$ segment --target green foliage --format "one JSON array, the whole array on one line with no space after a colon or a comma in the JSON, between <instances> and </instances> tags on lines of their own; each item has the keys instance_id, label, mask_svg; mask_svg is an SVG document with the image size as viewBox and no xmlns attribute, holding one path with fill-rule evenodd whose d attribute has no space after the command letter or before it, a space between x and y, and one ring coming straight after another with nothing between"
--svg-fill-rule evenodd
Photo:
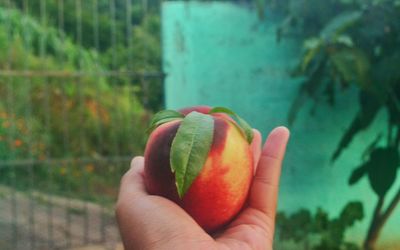
<instances>
[{"instance_id":1,"label":"green foliage","mask_svg":"<svg viewBox=\"0 0 400 250\"><path fill-rule=\"evenodd\" d=\"M74 44L71 39L65 38L61 38L59 32L54 28L41 26L36 20L24 15L17 10L7 9L0 7L0 52L2 56L0 58L0 67L4 69L23 70L27 69L32 70L42 70L49 71L53 70L72 71L79 69L83 71L92 72L96 70L102 70L105 68L98 64L100 55L96 52L92 50L86 50L82 47ZM104 81L97 82L104 87Z\"/></svg>"},{"instance_id":2,"label":"green foliage","mask_svg":"<svg viewBox=\"0 0 400 250\"><path fill-rule=\"evenodd\" d=\"M359 167L354 170L349 180L349 184L352 185L359 181L363 175L368 175L369 182L373 191L380 197L384 197L387 192L393 184L396 178L397 170L399 163L399 156L396 148L380 148L378 147L373 149L369 155L369 159Z\"/></svg>"},{"instance_id":3,"label":"green foliage","mask_svg":"<svg viewBox=\"0 0 400 250\"><path fill-rule=\"evenodd\" d=\"M103 140L110 141L122 139L130 127L136 127L138 132L131 131L132 135L142 138L140 129L144 125L128 123L120 123L121 117L138 117L132 122L139 122L144 113L143 108L135 96L138 91L138 87L125 84L109 84L107 77L96 77L86 76L78 79L70 78L53 78L32 78L28 80L22 77L9 78L9 83L4 82L5 78L1 79L0 92L4 97L13 98L12 110L14 114L25 114L30 101L35 108L30 111L32 119L44 128L48 117L52 118L49 130L48 140L58 140L63 137L65 133L70 134L70 142L73 154L78 155L81 150L85 152L97 147L97 141L93 139L97 137L97 130L93 128L98 124L102 128ZM6 50L0 52L5 57L3 67L10 67L14 70L22 70L28 68L32 70L47 70L68 69L72 72L77 71L78 67L82 70L95 73L100 68L106 68L97 63L99 55L95 52L86 50L74 44L68 39L62 42L53 28L44 28L31 18L22 15L16 10L5 10L0 8L0 20L3 19L0 29L7 30L4 26L10 25L13 29L8 40L0 40ZM35 41L41 37L51 38L46 40L46 45L53 48L54 54L48 53L45 57L34 54L30 48L35 48ZM66 149L52 147L49 153L54 156L60 157ZM68 113L68 119L75 122L70 123L66 132L63 125L65 121L60 112ZM22 38L25 33L25 29L29 30L31 39L23 41ZM92 140L81 142L79 133L86 135ZM101 155L110 153L110 149L105 149L97 153ZM140 139L136 149L142 148L144 139ZM125 146L120 153L127 153L132 152ZM62 145L62 141L56 141L55 145ZM118 130L112 123L119 123ZM19 24L20 19L25 25ZM7 88L7 84L13 85ZM10 105L4 102L4 106Z\"/></svg>"},{"instance_id":4,"label":"green foliage","mask_svg":"<svg viewBox=\"0 0 400 250\"><path fill-rule=\"evenodd\" d=\"M322 250L340 250L344 249L348 250L359 249L355 244L345 241L344 238L346 230L353 226L355 222L362 220L364 216L363 207L360 202L349 202L342 210L338 218L329 218L328 213L320 208L313 214L308 210L302 209L290 215L287 215L283 212L279 212L277 216L277 222L276 226L278 239L288 241L294 241L298 247L303 245L305 249Z\"/></svg>"},{"instance_id":5,"label":"green foliage","mask_svg":"<svg viewBox=\"0 0 400 250\"><path fill-rule=\"evenodd\" d=\"M400 63L400 5L398 0L331 0L327 1L311 0L288 0L286 7L286 20L277 31L278 40L296 31L303 43L303 53L292 76L302 77L303 81L298 95L293 102L288 118L289 123L293 123L299 110L308 98L312 98L316 105L321 99L334 106L336 95L349 88L357 89L359 109L341 139L332 157L332 161L337 159L359 133L368 128L374 121L378 113L383 110L388 114L386 135L387 139L384 143L381 134L377 132L365 150L362 163L354 169L349 179L349 185L354 185L364 176L368 176L368 180L372 190L379 198L375 214L373 216L368 235L364 244L367 249L372 248L386 220L380 220L381 217L389 216L391 210L384 210L380 205L395 182L398 169L400 165L399 159L400 133L400 72L397 67ZM394 208L399 203L399 199L393 198L391 203Z\"/></svg>"},{"instance_id":6,"label":"green foliage","mask_svg":"<svg viewBox=\"0 0 400 250\"><path fill-rule=\"evenodd\" d=\"M38 158L43 156L44 150L44 145L40 142L45 140L45 135L40 133L40 124L32 118L28 120L23 117L8 113L0 106L0 160L11 160L17 158L23 158L29 156Z\"/></svg>"},{"instance_id":7,"label":"green foliage","mask_svg":"<svg viewBox=\"0 0 400 250\"><path fill-rule=\"evenodd\" d=\"M0 77L0 159L2 163L31 160L35 163L29 167L23 167L4 164L0 164L0 182L14 185L23 190L33 183L35 188L62 194L78 196L85 199L97 199L102 197L115 198L119 179L129 162L121 161L103 163L103 158L118 156L129 156L142 154L146 138L145 131L150 115L138 98L144 91L142 87L143 80L148 82L147 95L157 93L150 98L147 107L157 109L162 105L161 90L161 81L139 76L148 71L158 72L160 68L159 17L150 5L148 15L141 17L142 10L137 8L137 4L131 5L133 27L131 33L132 46L127 46L126 29L127 25L121 25L127 18L118 14L126 11L120 3L116 3L116 44L112 43L110 32L100 34L99 47L93 46L95 39L93 32L94 27L90 8L82 8L82 44L76 37L77 20L74 14L75 8L70 5L76 1L64 1L64 29L58 29L58 1L46 1L47 22L43 22L39 4L35 5L33 1L27 1L29 15L24 12L23 1L12 1L13 8L5 4L9 1L0 1L0 71L12 70L21 74L21 76ZM107 1L99 1L99 27L106 29L111 25L108 6L104 5ZM97 73L108 71L129 71L136 72L138 76L109 76ZM56 72L64 76L23 76L25 70L32 72ZM88 164L74 160L64 161L60 159L76 159L80 157L93 159L99 162ZM55 159L59 159L59 166L51 161ZM85 5L95 1L81 1Z\"/></svg>"},{"instance_id":8,"label":"green foliage","mask_svg":"<svg viewBox=\"0 0 400 250\"><path fill-rule=\"evenodd\" d=\"M58 60L58 64L51 61L46 65L42 65L41 69L50 69L57 65L58 69L67 70L79 69L85 71L90 69L99 71L106 70L135 72L137 76L128 78L118 77L115 81L119 83L132 84L139 86L139 93L147 96L145 105L148 109L156 111L162 108L163 102L162 81L155 78L139 77L145 72L157 73L161 71L160 21L158 1L152 1L146 6L139 2L134 1L129 5L124 1L114 1L115 6L111 5L112 1L104 0L82 1L61 1L44 0L39 2L18 0L12 1L0 0L0 8L3 13L0 16L0 21L5 27L5 39L10 39L16 32L24 45L29 47L31 52L37 56L44 52L52 56L51 60ZM0 60L6 60L10 57L2 57ZM28 65L30 69L35 69L32 65ZM147 85L142 90L142 84ZM24 62L16 59L12 61ZM6 32L10 33L8 38Z\"/></svg>"},{"instance_id":9,"label":"green foliage","mask_svg":"<svg viewBox=\"0 0 400 250\"><path fill-rule=\"evenodd\" d=\"M318 100L321 93L329 103L333 105L338 86L343 90L353 85L357 86L359 90L359 103L360 109L342 138L331 159L336 160L358 133L366 129L374 120L377 114L381 109L385 109L389 115L388 125L389 129L387 146L381 150L392 151L398 159L398 152L400 128L400 73L396 68L400 63L400 27L398 20L400 9L396 1L329 1L327 5L318 11L313 9L306 12L299 11L289 13L289 17L300 23L304 31L304 51L294 75L305 77L299 94L295 100L289 113L289 122L293 123L295 116L308 97ZM393 182L388 180L389 186L384 188L377 188L375 178L369 178L371 186L378 195L384 195ZM374 149L378 149L375 142L374 148L370 149L370 159L362 165L373 165L378 166L379 162L373 153ZM351 185L360 178L363 167L358 167L350 179ZM395 173L399 162L394 161L390 164L391 174ZM277 34L284 36L282 30L290 30L289 25L285 23ZM314 23L310 20L320 20Z\"/></svg>"}]
</instances>

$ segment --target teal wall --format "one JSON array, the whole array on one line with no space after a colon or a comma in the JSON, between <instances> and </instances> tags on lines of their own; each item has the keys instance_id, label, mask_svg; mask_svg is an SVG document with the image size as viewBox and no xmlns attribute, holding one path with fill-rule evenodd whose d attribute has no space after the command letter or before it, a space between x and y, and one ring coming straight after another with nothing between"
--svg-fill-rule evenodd
<instances>
[{"instance_id":1,"label":"teal wall","mask_svg":"<svg viewBox=\"0 0 400 250\"><path fill-rule=\"evenodd\" d=\"M289 107L298 90L299 82L288 77L288 71L292 68L301 49L296 41L287 40L283 43L277 43L275 35L278 18L267 12L265 20L260 20L255 11L247 7L228 3L202 2L165 2L163 6L163 67L167 75L165 83L166 103L167 108L172 109L196 105L225 106L233 109L262 132L264 138L273 127L280 125L287 125L286 119ZM282 175L279 209L292 213L302 207L308 208L314 211L319 205L329 212L330 216L337 216L348 201L359 200L363 202L367 217L348 231L347 237L358 242L363 240L377 198L371 191L366 178L352 187L347 186L347 180L353 168L359 164L361 155L366 143L372 140L372 132L385 129L380 121L385 119L385 113L380 114L373 126L359 136L344 153L336 163L330 164L329 159L343 133L357 109L355 90L350 90L340 96L335 107L320 106L313 117L309 113L311 105L304 107L299 114L295 124L290 128L292 135ZM385 245L399 240L400 208L398 208L385 227L379 242L382 249L390 249ZM394 187L400 187L400 177ZM388 196L394 195L394 189Z\"/></svg>"}]
</instances>

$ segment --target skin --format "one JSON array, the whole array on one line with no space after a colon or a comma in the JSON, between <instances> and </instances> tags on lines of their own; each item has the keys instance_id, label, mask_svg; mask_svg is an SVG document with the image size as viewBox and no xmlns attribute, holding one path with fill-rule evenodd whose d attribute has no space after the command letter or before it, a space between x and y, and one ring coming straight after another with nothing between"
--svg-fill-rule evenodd
<instances>
[{"instance_id":1,"label":"skin","mask_svg":"<svg viewBox=\"0 0 400 250\"><path fill-rule=\"evenodd\" d=\"M242 210L236 218L222 230L212 235L208 234L181 208L173 202L160 196L149 195L146 191L144 184L144 157L136 157L132 160L131 168L122 178L119 196L116 206L116 215L125 249L173 249L177 250L184 249L235 249L239 250L254 249L272 249L278 192L281 167L289 136L289 130L284 127L278 127L271 132L265 144L261 150L261 136L258 131L254 131L255 136L252 144L255 166L255 175L251 186L246 208Z\"/></svg>"}]
</instances>

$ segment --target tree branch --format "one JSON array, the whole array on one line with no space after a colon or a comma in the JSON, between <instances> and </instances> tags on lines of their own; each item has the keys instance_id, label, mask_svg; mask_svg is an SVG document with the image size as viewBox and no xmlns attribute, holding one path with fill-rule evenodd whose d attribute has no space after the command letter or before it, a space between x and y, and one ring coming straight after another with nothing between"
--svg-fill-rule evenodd
<instances>
[{"instance_id":1,"label":"tree branch","mask_svg":"<svg viewBox=\"0 0 400 250\"><path fill-rule=\"evenodd\" d=\"M384 199L380 198L375 209L372 221L366 238L364 242L364 248L365 250L369 250L374 249L374 246L377 239L379 235L381 230L396 207L400 202L400 187L397 193L392 200L386 210L382 213L381 212L383 204Z\"/></svg>"},{"instance_id":2,"label":"tree branch","mask_svg":"<svg viewBox=\"0 0 400 250\"><path fill-rule=\"evenodd\" d=\"M396 206L399 204L400 200L400 187L397 193L391 202L386 210L382 215L380 220L382 225L386 223L387 220L393 212Z\"/></svg>"},{"instance_id":3,"label":"tree branch","mask_svg":"<svg viewBox=\"0 0 400 250\"><path fill-rule=\"evenodd\" d=\"M379 233L379 224L382 207L384 203L384 196L380 197L376 205L374 212L366 238L364 241L364 249L367 250L371 250L375 244L377 237Z\"/></svg>"}]
</instances>

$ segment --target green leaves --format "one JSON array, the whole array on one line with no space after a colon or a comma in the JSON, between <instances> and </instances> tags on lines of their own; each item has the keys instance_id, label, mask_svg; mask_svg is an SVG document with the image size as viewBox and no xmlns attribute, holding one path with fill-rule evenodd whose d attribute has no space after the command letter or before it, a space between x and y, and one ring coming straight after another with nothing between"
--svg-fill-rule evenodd
<instances>
[{"instance_id":1,"label":"green leaves","mask_svg":"<svg viewBox=\"0 0 400 250\"><path fill-rule=\"evenodd\" d=\"M332 63L336 70L339 74L343 81L347 83L355 83L359 85L361 89L366 89L370 88L370 74L369 76L370 68L370 64L369 59L363 50L354 48L346 48L332 54L330 58Z\"/></svg>"},{"instance_id":2,"label":"green leaves","mask_svg":"<svg viewBox=\"0 0 400 250\"><path fill-rule=\"evenodd\" d=\"M236 113L229 109L224 107L215 107L209 111L209 114L218 113L223 113L227 114L231 116L238 122L238 126L235 124L239 129L245 136L249 144L252 142L254 134L253 133L251 126L243 119L236 114Z\"/></svg>"},{"instance_id":3,"label":"green leaves","mask_svg":"<svg viewBox=\"0 0 400 250\"><path fill-rule=\"evenodd\" d=\"M310 249L348 249L358 249L358 247L350 247L351 243L347 242L344 236L347 230L357 222L362 220L365 216L365 214L362 203L358 201L349 201L342 210L339 216L335 217L330 217L327 211L325 211L321 208L317 208L317 211L313 212L305 209L300 209L292 214L288 215L283 212L278 212L276 226L280 233L278 236L280 240L291 240L299 245L301 245L307 242Z\"/></svg>"},{"instance_id":4,"label":"green leaves","mask_svg":"<svg viewBox=\"0 0 400 250\"><path fill-rule=\"evenodd\" d=\"M359 21L362 16L362 12L357 10L356 11L346 12L340 14L331 19L321 31L320 36L323 38L327 39L331 39L336 36L340 34L347 29L353 25L358 21Z\"/></svg>"},{"instance_id":5,"label":"green leaves","mask_svg":"<svg viewBox=\"0 0 400 250\"><path fill-rule=\"evenodd\" d=\"M360 91L359 94L360 111L356 114L351 124L342 137L339 144L336 149L331 159L333 162L340 156L342 152L351 142L356 135L360 132L367 128L374 120L380 109L382 104L379 99L378 99L373 95L368 92L364 91Z\"/></svg>"},{"instance_id":6,"label":"green leaves","mask_svg":"<svg viewBox=\"0 0 400 250\"><path fill-rule=\"evenodd\" d=\"M214 121L210 115L202 114L194 111L187 115L183 120L172 143L170 155L170 163L172 171L175 173L175 179L179 197L182 198L188 190L194 180L198 175L204 165L213 141Z\"/></svg>"},{"instance_id":7,"label":"green leaves","mask_svg":"<svg viewBox=\"0 0 400 250\"><path fill-rule=\"evenodd\" d=\"M150 133L157 127L163 124L174 120L183 119L184 115L179 112L172 110L164 110L155 114L152 120L148 129L147 130L148 133Z\"/></svg>"}]
</instances>

